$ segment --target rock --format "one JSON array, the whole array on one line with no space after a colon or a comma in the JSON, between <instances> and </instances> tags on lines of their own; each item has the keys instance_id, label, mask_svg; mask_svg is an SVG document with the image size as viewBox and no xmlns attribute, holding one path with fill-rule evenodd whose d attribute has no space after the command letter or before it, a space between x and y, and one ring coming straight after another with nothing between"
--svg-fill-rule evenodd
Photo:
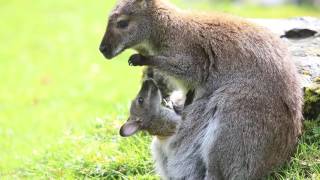
<instances>
[{"instance_id":1,"label":"rock","mask_svg":"<svg viewBox=\"0 0 320 180\"><path fill-rule=\"evenodd\" d=\"M306 88L305 91L304 100L305 98L304 111L304 115L305 119L315 119L320 121L320 113L319 115L320 109L320 86L316 87Z\"/></svg>"},{"instance_id":2,"label":"rock","mask_svg":"<svg viewBox=\"0 0 320 180\"><path fill-rule=\"evenodd\" d=\"M304 117L307 119L316 119L320 120L320 19L308 17L299 17L301 18L287 19L249 19L256 23L266 27L281 37L288 45L294 61L297 66L302 79L303 87L305 93L304 98L305 103L304 106Z\"/></svg>"},{"instance_id":3,"label":"rock","mask_svg":"<svg viewBox=\"0 0 320 180\"><path fill-rule=\"evenodd\" d=\"M280 37L282 38L295 39L299 39L311 37L316 35L317 33L318 32L313 30L307 29L294 28L294 29L289 30L285 32L285 34Z\"/></svg>"}]
</instances>

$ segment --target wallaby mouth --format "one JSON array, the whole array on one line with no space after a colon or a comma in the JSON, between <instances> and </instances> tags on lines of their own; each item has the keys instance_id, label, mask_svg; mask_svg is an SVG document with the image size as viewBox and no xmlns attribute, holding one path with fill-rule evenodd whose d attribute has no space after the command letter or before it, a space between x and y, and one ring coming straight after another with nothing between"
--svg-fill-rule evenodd
<instances>
[{"instance_id":1,"label":"wallaby mouth","mask_svg":"<svg viewBox=\"0 0 320 180\"><path fill-rule=\"evenodd\" d=\"M108 60L110 60L114 58L114 56L109 54L102 53L104 57Z\"/></svg>"},{"instance_id":2,"label":"wallaby mouth","mask_svg":"<svg viewBox=\"0 0 320 180\"><path fill-rule=\"evenodd\" d=\"M104 44L101 44L99 48L100 52L103 54L106 59L110 60L112 59L121 53L125 50L125 47L120 45L121 46L119 46L115 48L111 47L113 46L108 46Z\"/></svg>"},{"instance_id":3,"label":"wallaby mouth","mask_svg":"<svg viewBox=\"0 0 320 180\"><path fill-rule=\"evenodd\" d=\"M111 59L114 57L112 52L111 49L113 48L109 47L111 46L107 47L108 46L102 43L101 44L99 48L100 52L102 53L105 58L110 60Z\"/></svg>"}]
</instances>

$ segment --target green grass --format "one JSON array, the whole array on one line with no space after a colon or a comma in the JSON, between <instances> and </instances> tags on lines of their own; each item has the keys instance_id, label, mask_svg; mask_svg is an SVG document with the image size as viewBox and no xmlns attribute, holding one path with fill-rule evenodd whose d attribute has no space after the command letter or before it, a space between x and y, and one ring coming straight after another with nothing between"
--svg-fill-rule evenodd
<instances>
[{"instance_id":1,"label":"green grass","mask_svg":"<svg viewBox=\"0 0 320 180\"><path fill-rule=\"evenodd\" d=\"M0 75L1 79L0 96L0 179L24 178L29 179L41 178L48 179L98 178L113 179L159 179L154 174L149 148L151 137L143 134L127 139L119 137L118 130L122 122L126 121L129 104L139 88L141 69L127 66L127 58L132 52L128 51L112 61L107 61L98 53L98 47L105 28L108 13L114 4L115 0L80 1L72 0L65 1L59 0L52 1L38 0L21 1L15 0L7 1L0 0ZM301 179L305 177L316 178L320 176L319 123L308 123L308 129L305 135L301 140L298 151L290 164L275 173L273 177L294 178ZM320 16L319 10L312 8L299 8L291 6L287 6L271 9L249 6L241 7L222 5L195 4L189 5L183 4L179 1L174 1L182 7L208 10L215 9L249 17L284 17L306 15Z\"/></svg>"}]
</instances>

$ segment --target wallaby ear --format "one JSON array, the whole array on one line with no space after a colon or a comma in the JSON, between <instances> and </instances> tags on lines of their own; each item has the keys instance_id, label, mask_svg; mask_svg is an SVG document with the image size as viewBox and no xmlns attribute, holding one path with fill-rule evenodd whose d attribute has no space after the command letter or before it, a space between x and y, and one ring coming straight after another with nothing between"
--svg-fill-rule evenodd
<instances>
[{"instance_id":1,"label":"wallaby ear","mask_svg":"<svg viewBox=\"0 0 320 180\"><path fill-rule=\"evenodd\" d=\"M152 79L147 79L146 83L147 81L149 88L149 90L150 88L152 92L154 92L158 91L159 88L158 87L156 82Z\"/></svg>"},{"instance_id":2,"label":"wallaby ear","mask_svg":"<svg viewBox=\"0 0 320 180\"><path fill-rule=\"evenodd\" d=\"M157 89L158 88L156 82L151 78L146 79L143 83L143 86L147 86L149 88L156 88Z\"/></svg>"},{"instance_id":3,"label":"wallaby ear","mask_svg":"<svg viewBox=\"0 0 320 180\"><path fill-rule=\"evenodd\" d=\"M157 88L157 86L153 79L147 78L149 79L144 80L142 83L139 93L141 96L141 94L143 95L147 95L144 93L148 93L152 88Z\"/></svg>"},{"instance_id":4,"label":"wallaby ear","mask_svg":"<svg viewBox=\"0 0 320 180\"><path fill-rule=\"evenodd\" d=\"M144 80L142 84L141 88L139 92L139 96L147 97L151 94L150 93L152 94L157 91L158 91L158 86L157 86L155 81L154 80L149 78L149 79Z\"/></svg>"},{"instance_id":5,"label":"wallaby ear","mask_svg":"<svg viewBox=\"0 0 320 180\"><path fill-rule=\"evenodd\" d=\"M128 121L121 127L120 131L120 135L123 137L128 137L133 135L140 130L140 125L137 121L131 120L133 121Z\"/></svg>"}]
</instances>

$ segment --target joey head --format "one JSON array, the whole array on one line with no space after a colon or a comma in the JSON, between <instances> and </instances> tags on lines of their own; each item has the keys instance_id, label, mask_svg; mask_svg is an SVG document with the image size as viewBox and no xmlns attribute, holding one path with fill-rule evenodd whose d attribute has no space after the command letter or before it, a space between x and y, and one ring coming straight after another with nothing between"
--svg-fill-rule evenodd
<instances>
[{"instance_id":1,"label":"joey head","mask_svg":"<svg viewBox=\"0 0 320 180\"><path fill-rule=\"evenodd\" d=\"M180 120L180 115L176 114L173 110L168 108L161 105L162 98L159 89L156 84L152 79L146 79L142 84L142 86L136 98L132 102L130 109L130 115L128 121L121 127L120 131L120 135L124 137L130 136L136 133L141 130L149 132L152 135L161 136L165 137L174 134L177 126Z\"/></svg>"}]
</instances>

